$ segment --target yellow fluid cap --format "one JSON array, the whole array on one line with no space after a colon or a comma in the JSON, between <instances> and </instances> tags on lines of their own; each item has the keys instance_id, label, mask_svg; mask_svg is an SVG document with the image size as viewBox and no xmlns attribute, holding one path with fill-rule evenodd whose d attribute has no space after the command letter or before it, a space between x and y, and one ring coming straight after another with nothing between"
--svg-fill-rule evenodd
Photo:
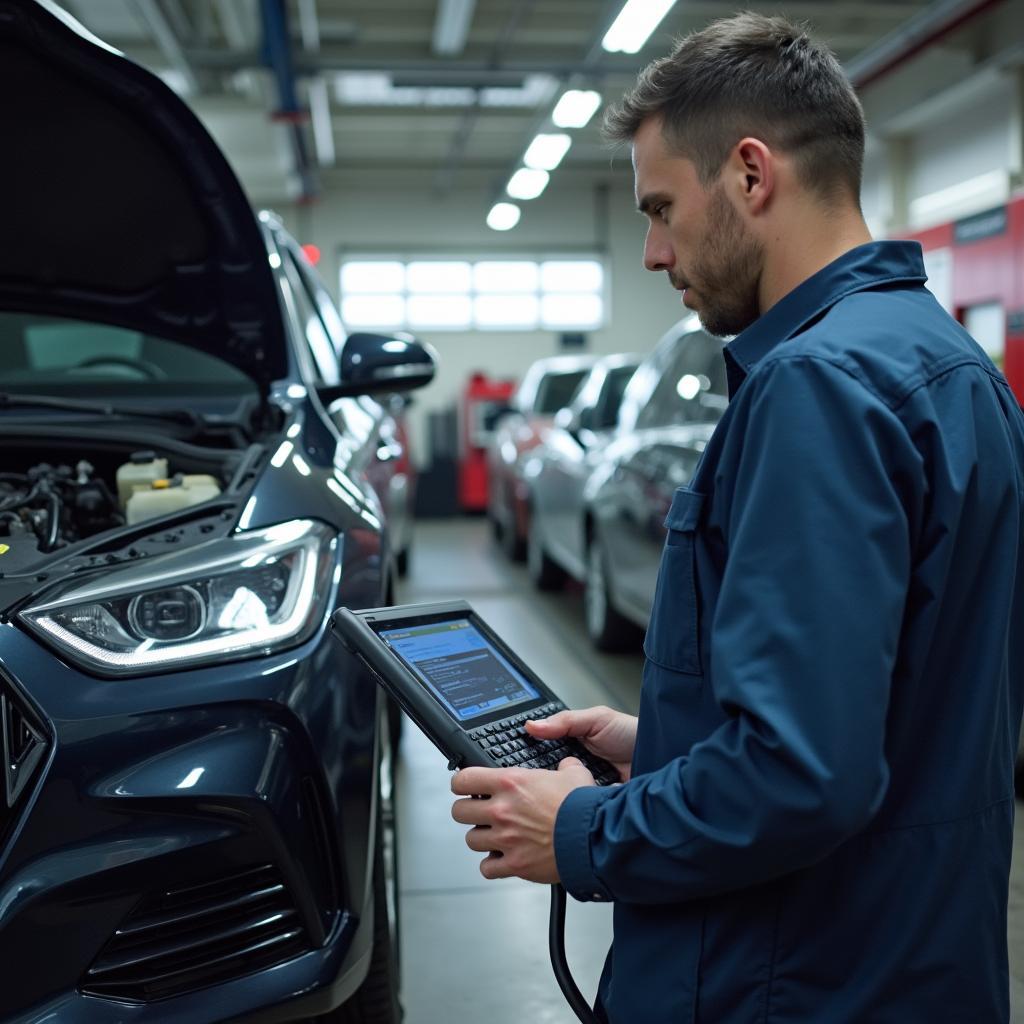
<instances>
[{"instance_id":1,"label":"yellow fluid cap","mask_svg":"<svg viewBox=\"0 0 1024 1024\"><path fill-rule=\"evenodd\" d=\"M153 480L151 485L153 489L165 489L170 487L170 481L165 478Z\"/></svg>"}]
</instances>

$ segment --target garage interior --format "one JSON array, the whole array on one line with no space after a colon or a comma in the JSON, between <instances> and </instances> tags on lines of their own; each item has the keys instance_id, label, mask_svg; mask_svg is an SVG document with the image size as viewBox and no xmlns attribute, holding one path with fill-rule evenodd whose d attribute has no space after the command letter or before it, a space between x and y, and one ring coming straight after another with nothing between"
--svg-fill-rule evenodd
<instances>
[{"instance_id":1,"label":"garage interior","mask_svg":"<svg viewBox=\"0 0 1024 1024\"><path fill-rule=\"evenodd\" d=\"M436 379L403 408L403 449L417 491L406 575L396 582L396 603L465 598L573 707L603 704L636 713L643 659L639 644L618 652L597 651L588 636L582 585L539 590L528 568L488 521L488 450L516 385L539 358L633 353L645 358L685 312L663 279L640 266L645 221L636 214L629 152L612 152L601 139L601 114L674 39L742 9L797 18L833 48L859 93L869 125L861 207L875 238L912 238L923 244L931 291L987 350L1024 403L1024 0L748 0L651 0L662 14L644 37L612 52L604 46L624 0L59 0L94 35L158 75L190 106L222 149L254 209L274 211L314 265L350 331L411 332L438 352ZM460 1022L563 1024L573 1019L551 974L546 943L548 890L515 880L486 883L450 814L450 777L443 758L406 719L396 772L404 1021L408 1024ZM567 928L568 959L584 994L594 993L611 933L610 906L570 904ZM1024 1022L1024 822L1018 818L1010 889L1009 930L1012 1020ZM525 266L526 284L505 289L486 274ZM579 109L558 108L567 91L579 96ZM560 266L573 278L551 287Z\"/></svg>"}]
</instances>

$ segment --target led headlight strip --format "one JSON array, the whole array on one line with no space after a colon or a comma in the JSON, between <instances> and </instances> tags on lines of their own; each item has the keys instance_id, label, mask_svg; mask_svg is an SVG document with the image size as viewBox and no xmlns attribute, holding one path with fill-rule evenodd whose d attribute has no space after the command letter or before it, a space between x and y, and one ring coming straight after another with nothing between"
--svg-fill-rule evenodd
<instances>
[{"instance_id":1,"label":"led headlight strip","mask_svg":"<svg viewBox=\"0 0 1024 1024\"><path fill-rule=\"evenodd\" d=\"M125 676L186 667L271 652L306 640L322 622L327 611L338 536L324 524L300 519L261 530L244 532L117 569L91 581L68 583L42 603L22 611L20 620L72 661L99 675Z\"/></svg>"}]
</instances>

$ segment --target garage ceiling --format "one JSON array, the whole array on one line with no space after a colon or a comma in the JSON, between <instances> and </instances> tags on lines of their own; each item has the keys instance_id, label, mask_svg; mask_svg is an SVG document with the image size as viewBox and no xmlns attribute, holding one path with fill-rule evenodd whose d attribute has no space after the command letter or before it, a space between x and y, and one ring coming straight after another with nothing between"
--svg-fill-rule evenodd
<instances>
[{"instance_id":1,"label":"garage ceiling","mask_svg":"<svg viewBox=\"0 0 1024 1024\"><path fill-rule=\"evenodd\" d=\"M622 5L620 0L96 0L62 0L73 14L97 35L163 76L199 113L227 153L255 202L310 198L340 179L365 178L396 167L414 173L423 186L442 194L482 174L500 183L514 170L532 136L546 125L553 103L566 87L597 89L607 102L620 96L643 64L669 50L673 39L737 10L736 0L678 0L638 54L608 54L600 41ZM848 66L938 8L958 6L953 0L796 0L783 4L748 0L745 8L806 20ZM600 141L598 114L586 128L573 131L573 144L558 173L608 171L608 153Z\"/></svg>"}]
</instances>

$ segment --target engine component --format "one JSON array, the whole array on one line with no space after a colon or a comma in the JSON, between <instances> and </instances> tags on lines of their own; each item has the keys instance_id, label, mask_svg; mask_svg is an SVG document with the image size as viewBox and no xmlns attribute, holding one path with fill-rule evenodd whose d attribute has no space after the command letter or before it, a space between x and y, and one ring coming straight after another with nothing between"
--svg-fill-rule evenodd
<instances>
[{"instance_id":1,"label":"engine component","mask_svg":"<svg viewBox=\"0 0 1024 1024\"><path fill-rule=\"evenodd\" d=\"M0 536L15 537L31 533L35 538L41 551L50 552L65 544L124 523L113 496L104 480L96 475L92 466L83 459L73 469L66 465L53 466L48 463L37 464L24 473L0 473Z\"/></svg>"},{"instance_id":2,"label":"engine component","mask_svg":"<svg viewBox=\"0 0 1024 1024\"><path fill-rule=\"evenodd\" d=\"M178 474L173 479L156 479L146 489L137 488L128 500L126 507L127 523L132 524L157 516L164 515L216 498L222 492L218 482L213 476L202 474Z\"/></svg>"},{"instance_id":3,"label":"engine component","mask_svg":"<svg viewBox=\"0 0 1024 1024\"><path fill-rule=\"evenodd\" d=\"M168 478L168 461L164 458L157 458L153 451L140 451L132 454L129 462L119 466L116 472L116 479L119 503L122 510L126 509L130 498L137 489L149 489L155 480Z\"/></svg>"}]
</instances>

